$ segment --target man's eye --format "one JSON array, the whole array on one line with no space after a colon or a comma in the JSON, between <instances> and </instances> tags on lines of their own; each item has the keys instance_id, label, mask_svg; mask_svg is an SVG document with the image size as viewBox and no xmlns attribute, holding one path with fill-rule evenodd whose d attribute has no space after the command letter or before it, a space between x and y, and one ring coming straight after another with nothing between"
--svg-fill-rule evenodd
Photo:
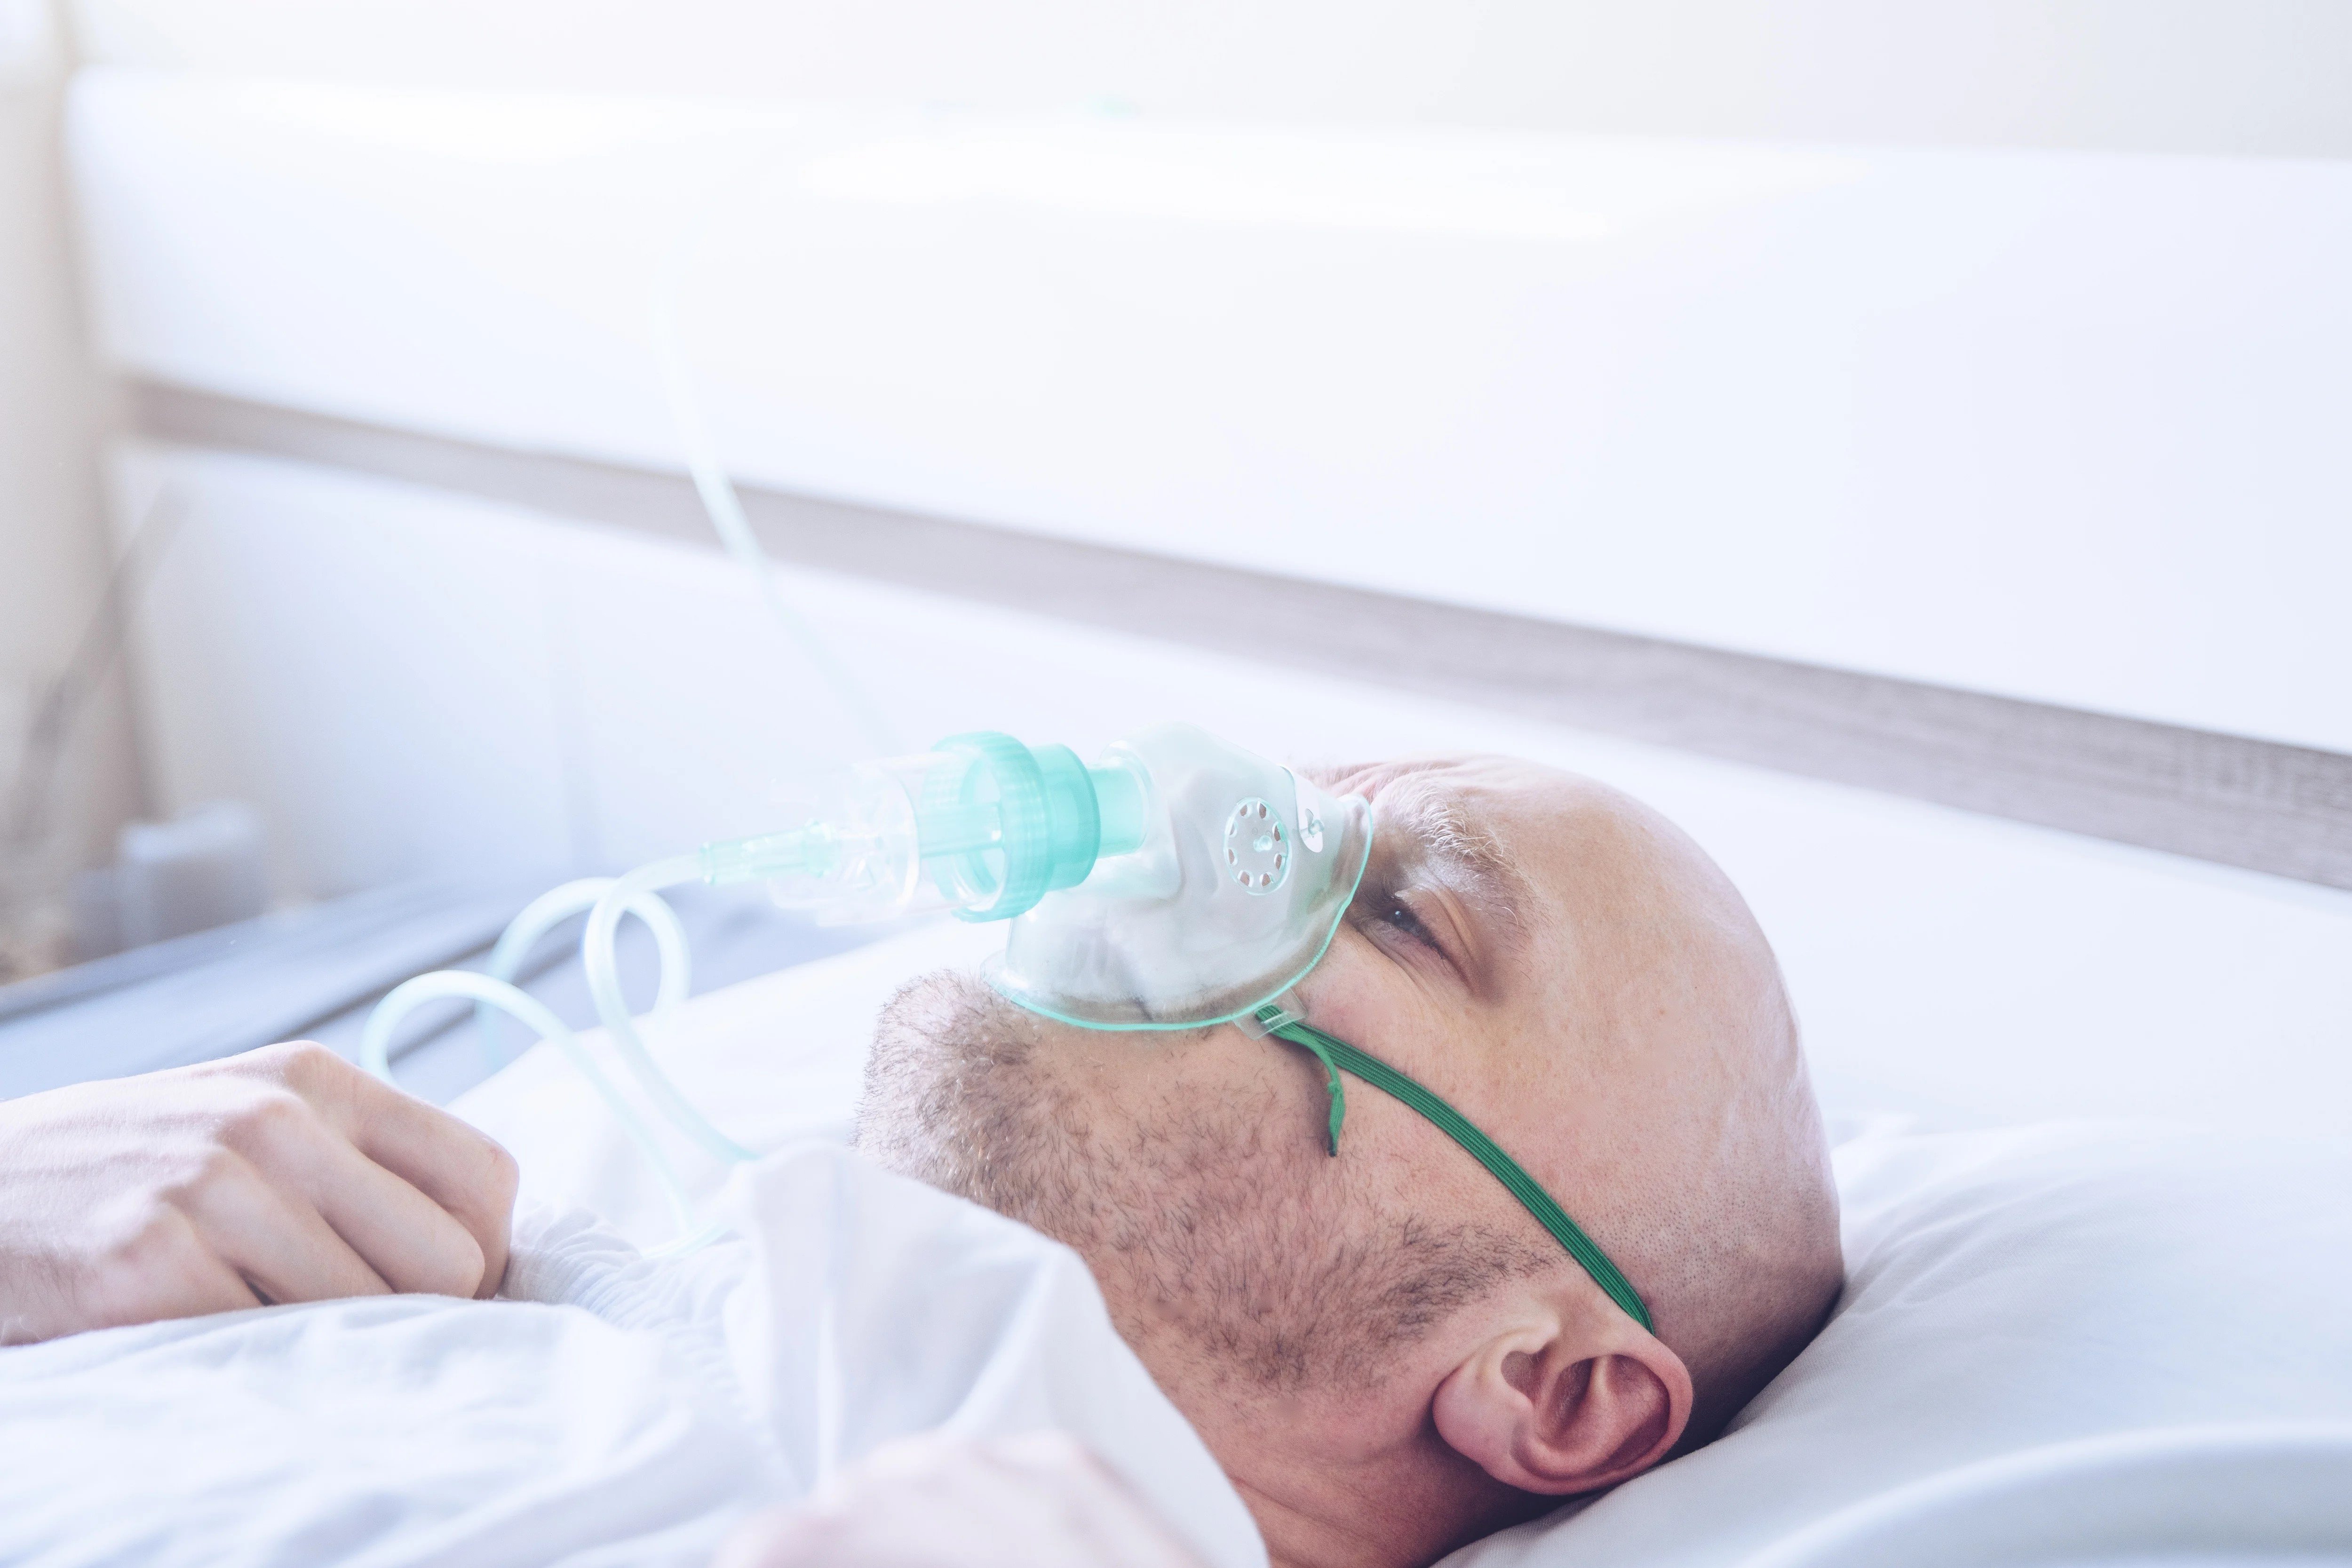
<instances>
[{"instance_id":1,"label":"man's eye","mask_svg":"<svg viewBox=\"0 0 2352 1568\"><path fill-rule=\"evenodd\" d=\"M1410 938L1433 947L1436 945L1431 934L1419 918L1407 907L1400 903L1391 905L1382 918L1383 922Z\"/></svg>"}]
</instances>

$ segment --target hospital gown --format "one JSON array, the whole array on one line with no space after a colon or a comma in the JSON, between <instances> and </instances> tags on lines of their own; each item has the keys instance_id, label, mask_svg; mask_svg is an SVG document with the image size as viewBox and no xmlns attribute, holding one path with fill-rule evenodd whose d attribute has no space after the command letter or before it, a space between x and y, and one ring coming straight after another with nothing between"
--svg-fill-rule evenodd
<instances>
[{"instance_id":1,"label":"hospital gown","mask_svg":"<svg viewBox=\"0 0 2352 1568\"><path fill-rule=\"evenodd\" d=\"M1264 1568L1265 1552L1244 1508L1196 1435L1113 1331L1093 1280L1075 1255L1010 1220L866 1165L841 1149L814 1146L773 1155L740 1173L727 1201L739 1235L680 1259L646 1259L583 1216L524 1215L501 1302L400 1296L266 1309L85 1334L0 1352L0 1562L39 1563L705 1563L731 1525L754 1508L804 1495L825 1471L900 1435L941 1428L980 1436L1055 1427L1077 1436L1128 1479L1213 1568Z\"/></svg>"}]
</instances>

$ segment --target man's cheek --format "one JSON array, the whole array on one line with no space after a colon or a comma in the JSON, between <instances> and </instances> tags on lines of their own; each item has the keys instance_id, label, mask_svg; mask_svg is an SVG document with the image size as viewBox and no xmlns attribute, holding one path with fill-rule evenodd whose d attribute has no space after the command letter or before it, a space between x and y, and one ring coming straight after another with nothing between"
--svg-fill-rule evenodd
<instances>
[{"instance_id":1,"label":"man's cheek","mask_svg":"<svg viewBox=\"0 0 2352 1568\"><path fill-rule=\"evenodd\" d=\"M1411 998L1392 994L1402 991L1390 959L1379 952L1372 940L1350 925L1342 924L1324 959L1296 990L1307 1005L1308 1021L1319 1029L1378 1055L1394 1027L1401 1007L1411 1005Z\"/></svg>"}]
</instances>

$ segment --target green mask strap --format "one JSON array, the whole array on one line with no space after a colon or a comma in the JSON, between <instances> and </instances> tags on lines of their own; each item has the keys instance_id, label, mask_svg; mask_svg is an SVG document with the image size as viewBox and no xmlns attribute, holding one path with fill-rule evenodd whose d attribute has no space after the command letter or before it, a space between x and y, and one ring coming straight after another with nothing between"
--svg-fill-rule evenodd
<instances>
[{"instance_id":1,"label":"green mask strap","mask_svg":"<svg viewBox=\"0 0 2352 1568\"><path fill-rule=\"evenodd\" d=\"M1347 1043L1309 1026L1295 1013L1276 1002L1257 1007L1252 1018L1262 1030L1309 1051L1326 1068L1329 1092L1328 1153L1338 1156L1345 1110L1342 1069L1398 1100L1437 1126L1493 1173L1625 1312L1646 1330L1654 1328L1647 1308L1634 1289L1607 1256L1519 1164L1444 1100L1412 1079Z\"/></svg>"}]
</instances>

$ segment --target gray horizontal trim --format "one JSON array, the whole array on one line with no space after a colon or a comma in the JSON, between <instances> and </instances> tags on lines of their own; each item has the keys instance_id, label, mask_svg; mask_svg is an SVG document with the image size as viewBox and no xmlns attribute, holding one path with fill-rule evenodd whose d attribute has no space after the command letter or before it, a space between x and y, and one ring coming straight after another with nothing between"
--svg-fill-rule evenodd
<instances>
[{"instance_id":1,"label":"gray horizontal trim","mask_svg":"<svg viewBox=\"0 0 2352 1568\"><path fill-rule=\"evenodd\" d=\"M2352 888L2352 756L890 510L746 488L743 505L762 542L778 559L1033 613L1290 665L1549 721L2339 888ZM165 438L300 458L507 501L553 514L706 542L711 535L684 478L564 456L498 448L147 384L130 399L138 429Z\"/></svg>"}]
</instances>

